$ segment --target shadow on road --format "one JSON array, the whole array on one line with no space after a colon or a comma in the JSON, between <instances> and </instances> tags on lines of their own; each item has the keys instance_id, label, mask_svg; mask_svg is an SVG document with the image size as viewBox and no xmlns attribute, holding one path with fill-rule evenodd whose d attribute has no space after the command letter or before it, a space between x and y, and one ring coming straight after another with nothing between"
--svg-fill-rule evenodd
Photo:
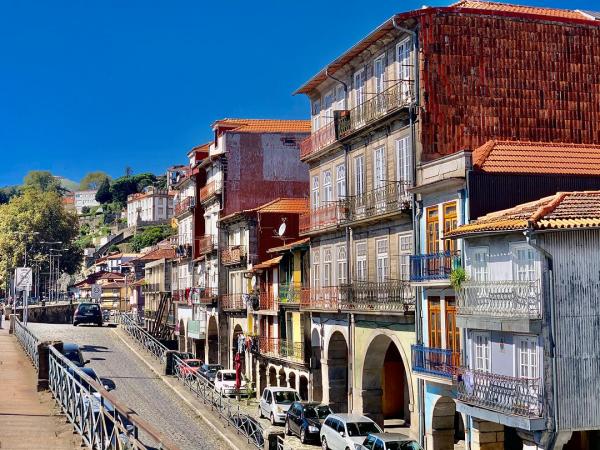
<instances>
[{"instance_id":1,"label":"shadow on road","mask_svg":"<svg viewBox=\"0 0 600 450\"><path fill-rule=\"evenodd\" d=\"M87 344L79 347L82 352L104 352L102 353L108 352L112 352L107 348L109 347L94 345L89 345Z\"/></svg>"}]
</instances>

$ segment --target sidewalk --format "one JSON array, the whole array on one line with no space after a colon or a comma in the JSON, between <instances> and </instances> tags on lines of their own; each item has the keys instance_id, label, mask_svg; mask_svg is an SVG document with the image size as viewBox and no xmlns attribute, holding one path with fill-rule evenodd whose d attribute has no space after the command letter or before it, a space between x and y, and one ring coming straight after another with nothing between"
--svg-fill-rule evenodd
<instances>
[{"instance_id":1,"label":"sidewalk","mask_svg":"<svg viewBox=\"0 0 600 450\"><path fill-rule=\"evenodd\" d=\"M3 321L5 328L0 331L0 450L28 450L37 449L52 450L81 449L81 438L74 431L72 426L61 413L49 392L37 392L37 375L35 369L13 335L8 335L8 321Z\"/></svg>"}]
</instances>

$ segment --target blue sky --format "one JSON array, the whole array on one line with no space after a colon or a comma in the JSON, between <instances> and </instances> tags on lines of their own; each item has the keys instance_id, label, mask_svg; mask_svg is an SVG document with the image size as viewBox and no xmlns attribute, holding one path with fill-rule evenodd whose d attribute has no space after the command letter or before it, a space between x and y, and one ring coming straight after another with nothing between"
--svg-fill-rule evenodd
<instances>
[{"instance_id":1,"label":"blue sky","mask_svg":"<svg viewBox=\"0 0 600 450\"><path fill-rule=\"evenodd\" d=\"M425 1L286 0L213 2L197 0L193 1L111 0L94 1L0 0L0 186L19 183L28 170L46 170L78 181L88 171L103 170L114 176L122 175L126 166L131 166L136 173L147 171L161 173L171 164L184 162L186 150L211 138L210 123L221 117L306 118L310 109L304 96L293 97L292 92L317 71L394 13L419 8ZM596 0L577 0L567 3L551 0L542 1L532 0L526 4L600 10ZM443 6L448 3L437 1L426 4Z\"/></svg>"}]
</instances>

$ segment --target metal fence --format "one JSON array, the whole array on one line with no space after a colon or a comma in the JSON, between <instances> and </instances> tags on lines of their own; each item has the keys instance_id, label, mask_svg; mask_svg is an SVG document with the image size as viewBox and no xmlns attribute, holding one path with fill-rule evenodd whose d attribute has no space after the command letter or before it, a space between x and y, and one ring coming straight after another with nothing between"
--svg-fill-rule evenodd
<instances>
[{"instance_id":1,"label":"metal fence","mask_svg":"<svg viewBox=\"0 0 600 450\"><path fill-rule=\"evenodd\" d=\"M126 332L151 354L163 364L166 364L166 353L168 348L161 343L138 325L127 314L117 314L118 321Z\"/></svg>"},{"instance_id":2,"label":"metal fence","mask_svg":"<svg viewBox=\"0 0 600 450\"><path fill-rule=\"evenodd\" d=\"M14 333L19 343L23 348L26 353L32 361L37 370L39 370L39 360L38 349L39 341L19 320L15 318L15 324Z\"/></svg>"},{"instance_id":3,"label":"metal fence","mask_svg":"<svg viewBox=\"0 0 600 450\"><path fill-rule=\"evenodd\" d=\"M410 280L418 282L435 280L448 279L452 270L460 266L460 253L457 251L445 251L443 252L410 256L411 269Z\"/></svg>"},{"instance_id":4,"label":"metal fence","mask_svg":"<svg viewBox=\"0 0 600 450\"><path fill-rule=\"evenodd\" d=\"M460 353L454 351L450 349L444 349L425 347L421 345L411 345L412 355L412 365L413 371L428 374L435 375L447 378L452 378L458 374L460 359Z\"/></svg>"},{"instance_id":5,"label":"metal fence","mask_svg":"<svg viewBox=\"0 0 600 450\"><path fill-rule=\"evenodd\" d=\"M408 282L399 280L375 282L356 282L352 284L345 284L339 287L339 308L343 311L361 311L370 312L385 311L406 313L415 310L415 298L414 291Z\"/></svg>"},{"instance_id":6,"label":"metal fence","mask_svg":"<svg viewBox=\"0 0 600 450\"><path fill-rule=\"evenodd\" d=\"M502 281L468 281L462 284L461 288L458 292L458 313L466 315L476 315L498 317L518 317L541 318L541 293L539 281L522 281L504 280Z\"/></svg>"}]
</instances>

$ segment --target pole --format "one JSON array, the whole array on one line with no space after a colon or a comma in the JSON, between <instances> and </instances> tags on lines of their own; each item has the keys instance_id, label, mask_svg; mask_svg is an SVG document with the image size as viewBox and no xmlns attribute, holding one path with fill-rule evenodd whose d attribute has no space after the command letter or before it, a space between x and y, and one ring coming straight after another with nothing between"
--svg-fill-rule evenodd
<instances>
[{"instance_id":1,"label":"pole","mask_svg":"<svg viewBox=\"0 0 600 450\"><path fill-rule=\"evenodd\" d=\"M29 293L27 286L23 291L24 300L23 313L23 322L25 326L27 326L28 318L28 291Z\"/></svg>"},{"instance_id":2,"label":"pole","mask_svg":"<svg viewBox=\"0 0 600 450\"><path fill-rule=\"evenodd\" d=\"M57 256L57 269L56 282L57 298L57 302L58 302L60 291L59 281L60 275L60 257L63 255L59 254Z\"/></svg>"}]
</instances>

